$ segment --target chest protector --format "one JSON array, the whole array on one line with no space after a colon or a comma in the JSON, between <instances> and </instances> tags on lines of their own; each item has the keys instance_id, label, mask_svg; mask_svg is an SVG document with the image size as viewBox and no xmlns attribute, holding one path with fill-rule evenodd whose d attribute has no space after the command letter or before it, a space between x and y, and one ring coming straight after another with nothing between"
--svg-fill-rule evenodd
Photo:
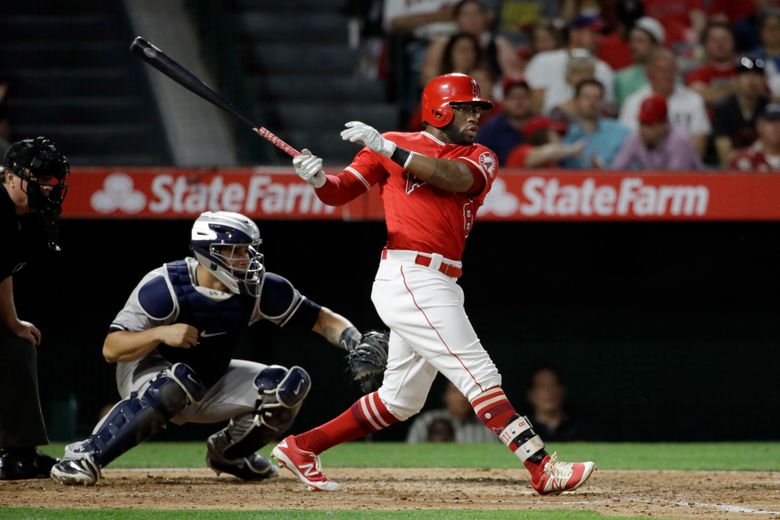
<instances>
[{"instance_id":1,"label":"chest protector","mask_svg":"<svg viewBox=\"0 0 780 520\"><path fill-rule=\"evenodd\" d=\"M172 288L172 295L177 303L179 313L176 322L191 325L199 331L198 344L188 349L170 347L166 345L159 345L157 351L172 363L180 362L185 363L195 371L207 386L214 384L225 372L239 345L240 338L247 329L256 302L256 298L240 295L234 295L225 300L215 301L198 292L191 280L188 267L185 261L166 263L166 273Z\"/></svg>"}]
</instances>

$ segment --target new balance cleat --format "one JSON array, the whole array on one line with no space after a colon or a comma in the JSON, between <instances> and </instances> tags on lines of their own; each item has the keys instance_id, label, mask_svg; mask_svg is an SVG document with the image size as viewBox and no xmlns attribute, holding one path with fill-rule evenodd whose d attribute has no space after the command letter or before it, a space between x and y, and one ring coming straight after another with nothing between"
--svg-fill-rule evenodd
<instances>
[{"instance_id":1,"label":"new balance cleat","mask_svg":"<svg viewBox=\"0 0 780 520\"><path fill-rule=\"evenodd\" d=\"M50 474L52 479L57 482L64 485L93 485L101 479L102 475L100 469L90 456L78 459L66 459L54 465L51 470Z\"/></svg>"},{"instance_id":2,"label":"new balance cleat","mask_svg":"<svg viewBox=\"0 0 780 520\"><path fill-rule=\"evenodd\" d=\"M272 451L272 455L280 465L293 472L299 480L314 490L333 491L339 489L339 485L335 482L330 480L322 473L319 456L307 451L301 450L297 445L295 441L294 436L290 435L281 441Z\"/></svg>"},{"instance_id":3,"label":"new balance cleat","mask_svg":"<svg viewBox=\"0 0 780 520\"><path fill-rule=\"evenodd\" d=\"M235 476L242 480L251 481L257 481L272 478L277 476L278 472L275 466L266 458L256 454L252 454L247 457L234 460L222 459L220 460L207 455L206 460L207 465L218 474L227 473Z\"/></svg>"},{"instance_id":4,"label":"new balance cleat","mask_svg":"<svg viewBox=\"0 0 780 520\"><path fill-rule=\"evenodd\" d=\"M553 452L553 456L546 456L540 464L542 468L536 472L532 472L531 486L541 495L557 495L567 491L575 490L585 483L592 473L595 468L594 462L574 463L563 462L557 460L557 454Z\"/></svg>"}]
</instances>

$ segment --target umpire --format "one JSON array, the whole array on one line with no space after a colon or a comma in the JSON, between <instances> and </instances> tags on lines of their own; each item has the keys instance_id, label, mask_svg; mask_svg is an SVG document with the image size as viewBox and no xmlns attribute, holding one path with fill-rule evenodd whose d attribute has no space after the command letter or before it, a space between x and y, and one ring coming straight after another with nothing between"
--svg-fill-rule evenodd
<instances>
[{"instance_id":1,"label":"umpire","mask_svg":"<svg viewBox=\"0 0 780 520\"><path fill-rule=\"evenodd\" d=\"M48 443L38 392L36 347L41 343L41 333L36 326L18 318L13 296L13 275L23 267L26 261L41 256L48 249L58 251L57 234L61 205L67 190L65 179L69 172L69 164L65 156L57 150L53 142L43 137L14 142L5 154L0 193L0 310L0 480L47 478L55 459L36 450L36 446Z\"/></svg>"}]
</instances>

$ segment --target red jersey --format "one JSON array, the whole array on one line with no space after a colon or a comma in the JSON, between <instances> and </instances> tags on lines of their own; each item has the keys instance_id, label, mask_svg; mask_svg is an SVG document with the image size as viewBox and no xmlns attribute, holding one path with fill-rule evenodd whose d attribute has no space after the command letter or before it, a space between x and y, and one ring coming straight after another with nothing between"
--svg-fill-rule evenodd
<instances>
[{"instance_id":1,"label":"red jersey","mask_svg":"<svg viewBox=\"0 0 780 520\"><path fill-rule=\"evenodd\" d=\"M690 86L695 83L703 83L708 86L718 86L726 83L730 83L732 79L736 76L736 64L731 64L723 68L715 66L711 64L706 64L692 70L688 75L686 79L686 85Z\"/></svg>"},{"instance_id":2,"label":"red jersey","mask_svg":"<svg viewBox=\"0 0 780 520\"><path fill-rule=\"evenodd\" d=\"M780 156L765 154L760 140L749 147L737 150L735 154L730 161L728 166L730 169L749 172L775 172L780 171Z\"/></svg>"},{"instance_id":3,"label":"red jersey","mask_svg":"<svg viewBox=\"0 0 780 520\"><path fill-rule=\"evenodd\" d=\"M329 175L327 184L317 190L318 197L327 204L336 205L343 204L368 191L378 183L383 201L388 235L387 248L440 254L452 260L460 260L465 246L465 240L472 228L477 210L482 204L497 173L498 158L490 149L478 144L465 146L445 143L429 133L423 131L411 133L389 132L382 135L400 147L430 157L462 161L475 175L484 177L484 186L478 194L455 193L436 188L418 179L390 159L365 148L359 152L350 165L338 176Z\"/></svg>"}]
</instances>

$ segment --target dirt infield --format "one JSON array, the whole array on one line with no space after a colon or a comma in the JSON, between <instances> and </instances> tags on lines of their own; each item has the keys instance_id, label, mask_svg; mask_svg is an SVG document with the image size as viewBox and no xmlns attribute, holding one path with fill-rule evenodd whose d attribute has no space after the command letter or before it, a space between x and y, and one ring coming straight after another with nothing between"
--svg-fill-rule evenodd
<instances>
[{"instance_id":1,"label":"dirt infield","mask_svg":"<svg viewBox=\"0 0 780 520\"><path fill-rule=\"evenodd\" d=\"M207 469L104 470L104 481L93 487L65 487L48 480L0 482L0 506L78 508L215 509L389 509L586 509L614 515L651 515L655 517L710 519L743 518L780 519L780 472L722 472L638 471L601 470L595 473L585 487L574 493L557 497L540 497L533 494L524 475L519 470L429 469L373 469L333 468L328 471L329 476L342 484L342 490L330 493L308 491L284 469L280 478L260 483L242 483L228 476L217 477Z\"/></svg>"}]
</instances>

